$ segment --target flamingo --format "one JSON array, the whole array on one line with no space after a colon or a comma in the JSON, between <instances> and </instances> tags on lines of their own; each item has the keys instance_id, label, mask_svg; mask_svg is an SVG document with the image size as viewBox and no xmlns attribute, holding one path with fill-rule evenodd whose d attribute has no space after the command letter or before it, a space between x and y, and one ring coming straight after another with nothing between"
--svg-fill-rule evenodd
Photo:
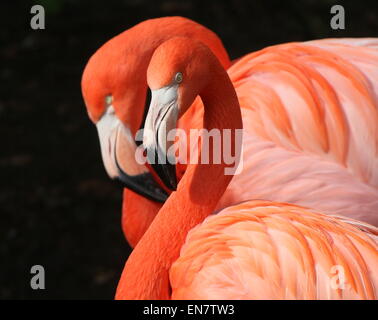
<instances>
[{"instance_id":1,"label":"flamingo","mask_svg":"<svg viewBox=\"0 0 378 320\"><path fill-rule=\"evenodd\" d=\"M181 17L165 17L145 21L111 39L106 43L89 59L82 76L82 92L90 119L95 123L99 134L102 156L105 167L110 177L121 180L125 187L123 196L122 219L122 229L130 245L134 247L146 230L170 192L159 180L150 167L138 164L134 158L136 147L134 136L142 124L147 90L146 71L152 54L159 44L171 37L180 35L195 38L207 45L217 57L225 68L230 67L230 59L220 40L215 33L194 21ZM183 121L183 126L190 127L190 123Z\"/></svg>"},{"instance_id":2,"label":"flamingo","mask_svg":"<svg viewBox=\"0 0 378 320\"><path fill-rule=\"evenodd\" d=\"M227 71L241 102L242 117L245 130L248 134L244 137L243 166L242 173L234 177L217 206L217 211L234 203L254 198L291 203L317 209L325 213L342 215L378 226L378 192L377 187L378 155L378 74L376 70L378 41L374 39L327 39L298 43L292 43L273 46L247 55L237 61ZM198 97L183 118L190 117L192 125L197 128L202 125L203 113L203 102Z\"/></svg>"},{"instance_id":3,"label":"flamingo","mask_svg":"<svg viewBox=\"0 0 378 320\"><path fill-rule=\"evenodd\" d=\"M127 260L117 289L116 298L121 299L331 299L376 299L378 292L378 229L372 226L349 218L321 213L318 208L307 208L294 204L252 198L240 203L234 203L218 212L219 202L226 191L233 177L224 173L224 169L230 166L222 160L220 164L189 164L175 191L169 197ZM198 95L203 102L203 126L207 129L230 129L235 136L235 130L250 124L242 118L243 104L251 101L240 92L241 85L236 91L229 75L207 47L194 39L183 37L174 37L161 44L154 53L148 68L148 83L153 93L145 127L155 133L150 136L146 135L143 142L147 150L156 153L167 153L166 135L159 130L164 127L169 131L177 126L177 119L184 115ZM321 158L316 139L312 149L304 148L298 136L294 139L290 128L281 127L287 130L287 137L279 142L265 141L254 133L255 128L245 130L243 146L248 144L257 145L241 155L234 142L231 147L240 157L258 150L256 158L264 158L272 172L276 172L274 161L285 164L290 158L294 162L285 168L300 171L315 158L319 172L312 166L308 167L315 173L342 179L345 184L351 174L338 163ZM342 268L344 277L342 283L332 285L332 271L334 267ZM245 70L249 58L245 57L234 65L235 71ZM281 145L290 143L306 151L285 149ZM264 70L273 66L259 66L258 71L264 78ZM368 182L374 184L374 175L364 175ZM261 88L251 76L251 86L256 85L257 92ZM171 175L174 171L160 171L160 175ZM360 173L355 161L349 165ZM325 85L318 77L318 84L322 89ZM272 175L273 183L281 182ZM333 129L339 125L331 120ZM260 166L255 171L268 169ZM268 74L265 81L272 81ZM171 178L162 176L163 181ZM305 134L311 134L312 127ZM243 83L249 83L248 77ZM322 187L317 184L312 188ZM342 192L348 190L346 185Z\"/></svg>"}]
</instances>

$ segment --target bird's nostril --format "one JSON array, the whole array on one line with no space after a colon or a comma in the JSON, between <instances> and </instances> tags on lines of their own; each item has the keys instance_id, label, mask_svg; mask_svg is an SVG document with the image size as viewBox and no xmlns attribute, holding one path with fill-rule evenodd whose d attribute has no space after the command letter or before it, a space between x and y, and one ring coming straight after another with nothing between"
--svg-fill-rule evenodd
<instances>
[{"instance_id":1,"label":"bird's nostril","mask_svg":"<svg viewBox=\"0 0 378 320\"><path fill-rule=\"evenodd\" d=\"M111 144L111 140L109 136L108 141L108 150L109 156L111 153L111 149L112 151Z\"/></svg>"}]
</instances>

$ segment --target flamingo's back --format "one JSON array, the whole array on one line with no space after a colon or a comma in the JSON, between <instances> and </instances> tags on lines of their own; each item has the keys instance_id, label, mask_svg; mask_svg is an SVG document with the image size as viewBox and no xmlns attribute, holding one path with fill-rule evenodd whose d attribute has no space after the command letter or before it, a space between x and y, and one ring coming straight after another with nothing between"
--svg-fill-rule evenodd
<instances>
[{"instance_id":1,"label":"flamingo's back","mask_svg":"<svg viewBox=\"0 0 378 320\"><path fill-rule=\"evenodd\" d=\"M225 209L217 215L211 216L189 233L178 260L172 266L170 272L173 299L378 299L378 245L377 241L378 229L351 220L329 216L293 205L274 203L263 201L250 201Z\"/></svg>"},{"instance_id":2,"label":"flamingo's back","mask_svg":"<svg viewBox=\"0 0 378 320\"><path fill-rule=\"evenodd\" d=\"M229 68L229 74L237 91L240 102L244 112L243 116L244 126L248 131L289 150L298 150L310 154L315 154L346 167L352 174L371 186L378 187L378 39L327 39L300 43L291 43L270 47L246 56Z\"/></svg>"}]
</instances>

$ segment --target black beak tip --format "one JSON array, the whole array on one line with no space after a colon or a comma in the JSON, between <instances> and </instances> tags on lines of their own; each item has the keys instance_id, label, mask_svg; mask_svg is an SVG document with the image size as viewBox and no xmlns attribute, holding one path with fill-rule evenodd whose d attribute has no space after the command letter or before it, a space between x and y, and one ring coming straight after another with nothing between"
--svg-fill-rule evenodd
<instances>
[{"instance_id":1,"label":"black beak tip","mask_svg":"<svg viewBox=\"0 0 378 320\"><path fill-rule=\"evenodd\" d=\"M127 188L149 199L158 202L163 203L168 199L168 195L158 184L154 179L151 173L146 173L135 176L131 176L127 175L122 172L119 173L121 174L114 179L124 188Z\"/></svg>"},{"instance_id":2,"label":"black beak tip","mask_svg":"<svg viewBox=\"0 0 378 320\"><path fill-rule=\"evenodd\" d=\"M176 169L175 165L168 163L164 164L151 164L152 167L156 173L160 178L167 188L173 191L177 191L177 186Z\"/></svg>"},{"instance_id":3,"label":"black beak tip","mask_svg":"<svg viewBox=\"0 0 378 320\"><path fill-rule=\"evenodd\" d=\"M147 155L148 162L164 184L168 189L172 191L176 191L177 189L176 166L169 161L166 155L159 155L157 148L146 148L145 151Z\"/></svg>"},{"instance_id":4,"label":"black beak tip","mask_svg":"<svg viewBox=\"0 0 378 320\"><path fill-rule=\"evenodd\" d=\"M146 172L141 174L135 175L134 176L126 174L121 168L118 163L117 158L115 153L116 164L118 169L118 175L114 179L119 182L122 186L131 190L151 200L158 202L163 203L167 200L168 196L165 190L162 189L155 180L150 172Z\"/></svg>"}]
</instances>

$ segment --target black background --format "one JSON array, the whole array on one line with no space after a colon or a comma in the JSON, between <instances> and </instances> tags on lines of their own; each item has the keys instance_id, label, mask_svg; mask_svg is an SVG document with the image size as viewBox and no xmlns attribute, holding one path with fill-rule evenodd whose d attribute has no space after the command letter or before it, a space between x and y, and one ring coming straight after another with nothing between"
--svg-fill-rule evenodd
<instances>
[{"instance_id":1,"label":"black background","mask_svg":"<svg viewBox=\"0 0 378 320\"><path fill-rule=\"evenodd\" d=\"M342 1L320 0L294 1L204 1L149 1L145 0L111 1L44 0L46 1L2 1L1 8L0 128L0 299L50 298L77 299L85 298L112 299L129 249L123 237L120 226L122 191L108 179L102 165L96 130L87 117L80 91L81 74L88 59L100 45L115 35L143 20L159 16L180 15L191 18L207 26L219 35L232 58L276 43L331 37L378 36L378 1ZM32 30L30 26L30 9L33 4L43 4L46 10L46 30ZM46 272L46 290L30 290L30 267L35 264L44 265ZM335 30L330 29L330 9L333 4L342 4L346 12L346 30Z\"/></svg>"}]
</instances>

